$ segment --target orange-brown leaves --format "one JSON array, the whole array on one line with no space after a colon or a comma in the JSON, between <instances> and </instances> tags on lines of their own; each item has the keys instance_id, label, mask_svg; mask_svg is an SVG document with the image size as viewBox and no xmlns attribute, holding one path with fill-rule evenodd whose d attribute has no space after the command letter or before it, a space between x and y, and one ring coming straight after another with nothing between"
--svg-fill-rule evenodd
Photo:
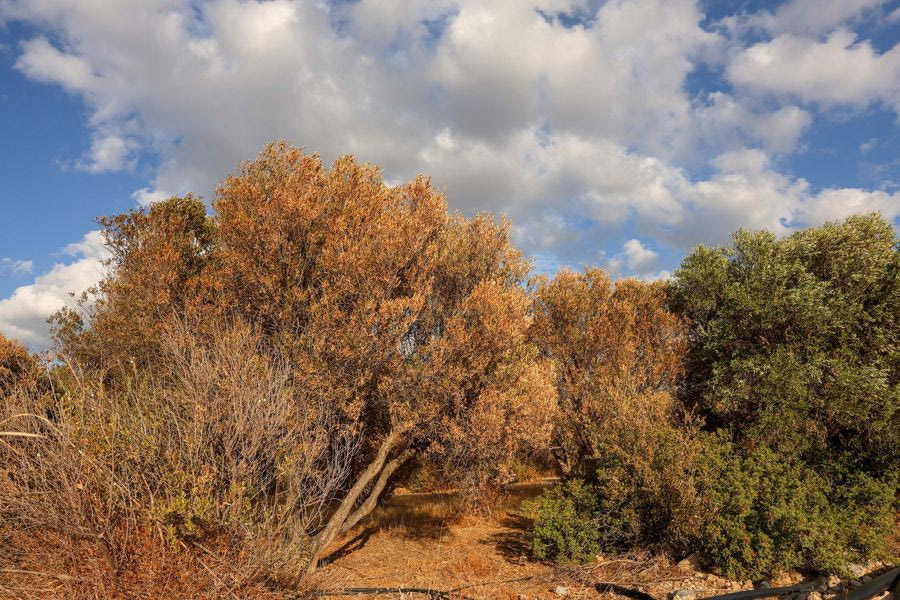
<instances>
[{"instance_id":1,"label":"orange-brown leaves","mask_svg":"<svg viewBox=\"0 0 900 600\"><path fill-rule=\"evenodd\" d=\"M519 285L529 267L509 242L507 223L498 225L485 215L471 220L448 215L443 197L423 176L396 188L385 185L377 168L343 157L326 170L317 156L309 156L282 143L268 146L257 160L246 164L222 185L215 206L218 218L217 272L209 271L224 286L220 301L230 303L229 309L263 328L273 339L290 347L305 394L334 401L349 420L361 419L374 432L397 428L424 439L436 435L441 424L471 410L478 395L493 384L499 364L517 359L529 325L528 300Z\"/></svg>"},{"instance_id":2,"label":"orange-brown leaves","mask_svg":"<svg viewBox=\"0 0 900 600\"><path fill-rule=\"evenodd\" d=\"M33 382L38 373L38 364L25 348L15 342L0 335L0 396L9 393L15 388Z\"/></svg>"},{"instance_id":3,"label":"orange-brown leaves","mask_svg":"<svg viewBox=\"0 0 900 600\"><path fill-rule=\"evenodd\" d=\"M401 440L395 450L426 447L433 441L455 444L475 430L495 432L496 447L508 448L526 418L547 416L553 410L534 411L524 405L531 399L541 406L554 403L544 378L551 372L528 341L530 302L522 285L530 265L510 243L509 224L484 215L470 219L448 214L444 197L425 176L392 188L384 183L378 168L344 156L327 168L318 158L279 142L266 147L257 159L244 164L218 188L214 217L207 218L200 203L190 198L173 200L103 221L114 257L95 318L88 325L93 347L127 358L146 346L169 320L187 315L188 326L209 332L221 321L244 321L263 337L263 346L289 358L298 402L333 407L348 430L362 433L365 448L374 449L391 431Z\"/></svg>"},{"instance_id":4,"label":"orange-brown leaves","mask_svg":"<svg viewBox=\"0 0 900 600\"><path fill-rule=\"evenodd\" d=\"M101 219L107 248L112 252L108 264L110 272L94 292L97 304L90 312L92 316L88 332L79 332L83 324L77 312L63 310L53 318L57 327L57 337L71 358L97 366L109 367L131 361L142 365L157 355L160 330L169 318L194 314L200 307L199 285L201 276L208 263L210 250L214 240L214 226L200 200L189 195L182 198L174 198L152 205L149 210L133 210L127 213Z\"/></svg>"},{"instance_id":5,"label":"orange-brown leaves","mask_svg":"<svg viewBox=\"0 0 900 600\"><path fill-rule=\"evenodd\" d=\"M599 445L612 435L638 436L640 427L669 421L672 413L672 396L682 371L682 360L686 341L684 325L678 317L667 310L662 285L627 279L613 283L602 270L591 269L582 274L561 271L554 280L538 282L535 303L536 316L532 332L533 338L545 354L556 362L558 370L558 387L563 417L556 431L564 468L572 468L581 460L597 453Z\"/></svg>"}]
</instances>

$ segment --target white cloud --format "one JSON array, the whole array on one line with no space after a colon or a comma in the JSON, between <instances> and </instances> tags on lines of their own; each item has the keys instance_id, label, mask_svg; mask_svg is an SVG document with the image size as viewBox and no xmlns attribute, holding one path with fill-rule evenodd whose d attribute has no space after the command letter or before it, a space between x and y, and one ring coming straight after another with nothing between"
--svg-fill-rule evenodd
<instances>
[{"instance_id":1,"label":"white cloud","mask_svg":"<svg viewBox=\"0 0 900 600\"><path fill-rule=\"evenodd\" d=\"M33 268L33 261L29 260L17 260L6 257L1 259L0 260L0 276L11 274L12 275L20 275L30 273Z\"/></svg>"},{"instance_id":2,"label":"white cloud","mask_svg":"<svg viewBox=\"0 0 900 600\"><path fill-rule=\"evenodd\" d=\"M765 11L750 16L743 21L744 26L761 28L773 34L790 33L817 35L829 33L838 27L861 18L883 5L887 4L888 0L793 0L780 5L775 12Z\"/></svg>"},{"instance_id":3,"label":"white cloud","mask_svg":"<svg viewBox=\"0 0 900 600\"><path fill-rule=\"evenodd\" d=\"M878 211L887 219L894 220L900 217L900 192L889 193L879 190L873 191L851 188L836 189L830 188L822 191L814 197L805 199L798 210L800 219L805 223L811 225L818 225L830 221L840 221L854 214Z\"/></svg>"},{"instance_id":4,"label":"white cloud","mask_svg":"<svg viewBox=\"0 0 900 600\"><path fill-rule=\"evenodd\" d=\"M91 149L75 164L96 173L133 169L141 155L157 157L148 185L132 194L140 205L190 191L210 199L218 180L272 139L285 138L331 160L346 151L383 167L388 181L401 181L424 171L446 189L451 209L505 212L513 218L516 240L544 266L621 260L624 269L650 277L665 264L649 265L650 252L668 256L700 241L721 242L737 227L765 227L781 233L853 210L877 210L896 216L896 195L859 189L813 191L808 181L777 171L778 158L800 148L819 111L836 106L861 110L875 103L899 107L900 45L880 54L845 28L878 10L878 1L795 0L774 11L734 18L712 32L701 27L704 17L694 0L609 0L598 5L580 0L411 0L362 0L352 3L233 0L144 0L140 2L49 0L0 0L0 20L24 20L43 33L21 45L17 66L28 78L57 84L83 99L90 109ZM722 69L735 88L692 98L687 76L702 62ZM44 276L61 281L63 265L38 278L33 286L51 288ZM559 14L588 14L587 22L573 24ZM741 33L753 30L750 46Z\"/></svg>"},{"instance_id":5,"label":"white cloud","mask_svg":"<svg viewBox=\"0 0 900 600\"><path fill-rule=\"evenodd\" d=\"M623 244L622 250L603 263L603 266L615 276L631 275L646 281L653 281L667 278L671 276L671 271L659 269L660 257L658 253L646 246L639 239L630 239Z\"/></svg>"},{"instance_id":6,"label":"white cloud","mask_svg":"<svg viewBox=\"0 0 900 600\"><path fill-rule=\"evenodd\" d=\"M900 112L900 44L881 54L876 53L868 41L860 41L853 32L842 28L831 34L824 41L787 34L781 35L770 41L758 43L744 50L729 66L727 72L729 79L736 85L751 92L796 98L804 102L819 103L827 107L842 105L865 107L876 102L881 102Z\"/></svg>"},{"instance_id":7,"label":"white cloud","mask_svg":"<svg viewBox=\"0 0 900 600\"><path fill-rule=\"evenodd\" d=\"M88 161L78 162L77 167L94 174L134 169L135 161L128 157L135 145L119 135L96 136L92 142Z\"/></svg>"},{"instance_id":8,"label":"white cloud","mask_svg":"<svg viewBox=\"0 0 900 600\"><path fill-rule=\"evenodd\" d=\"M774 110L756 109L751 103L722 92L712 92L708 97L705 104L699 107L696 112L698 134L708 146L728 150L743 148L750 144L757 142L768 151L774 153L789 153L796 148L798 141L813 122L813 117L809 112L793 105L786 105Z\"/></svg>"},{"instance_id":9,"label":"white cloud","mask_svg":"<svg viewBox=\"0 0 900 600\"><path fill-rule=\"evenodd\" d=\"M91 231L83 239L66 247L65 252L76 258L72 262L56 264L47 272L37 276L32 284L18 287L9 298L0 299L0 333L34 348L46 348L50 343L47 319L65 305L73 306L73 294L78 294L99 281L103 271L102 260L107 256L99 231Z\"/></svg>"},{"instance_id":10,"label":"white cloud","mask_svg":"<svg viewBox=\"0 0 900 600\"><path fill-rule=\"evenodd\" d=\"M640 274L644 274L650 272L658 266L659 256L656 252L644 246L640 240L634 239L626 241L623 247L624 256L629 270Z\"/></svg>"}]
</instances>

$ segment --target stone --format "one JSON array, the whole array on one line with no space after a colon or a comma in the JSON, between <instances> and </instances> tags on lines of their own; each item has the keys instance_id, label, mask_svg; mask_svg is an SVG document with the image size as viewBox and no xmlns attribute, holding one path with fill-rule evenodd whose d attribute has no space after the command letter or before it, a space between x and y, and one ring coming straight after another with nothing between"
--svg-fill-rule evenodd
<instances>
[{"instance_id":1,"label":"stone","mask_svg":"<svg viewBox=\"0 0 900 600\"><path fill-rule=\"evenodd\" d=\"M559 596L564 597L568 596L569 594L569 588L568 588L564 586L558 586L554 589L554 593Z\"/></svg>"},{"instance_id":2,"label":"stone","mask_svg":"<svg viewBox=\"0 0 900 600\"><path fill-rule=\"evenodd\" d=\"M841 584L841 579L834 575L829 575L826 581L828 588L835 588Z\"/></svg>"},{"instance_id":3,"label":"stone","mask_svg":"<svg viewBox=\"0 0 900 600\"><path fill-rule=\"evenodd\" d=\"M679 570L691 572L698 572L701 568L700 561L698 556L695 552L682 560L675 565Z\"/></svg>"},{"instance_id":4,"label":"stone","mask_svg":"<svg viewBox=\"0 0 900 600\"><path fill-rule=\"evenodd\" d=\"M676 591L672 595L671 600L697 600L697 594L695 591L688 589L681 589Z\"/></svg>"},{"instance_id":5,"label":"stone","mask_svg":"<svg viewBox=\"0 0 900 600\"><path fill-rule=\"evenodd\" d=\"M852 563L847 565L847 569L854 577L858 579L867 573L867 569L864 565L857 563Z\"/></svg>"},{"instance_id":6,"label":"stone","mask_svg":"<svg viewBox=\"0 0 900 600\"><path fill-rule=\"evenodd\" d=\"M822 594L818 591L810 591L807 597L807 600L824 600Z\"/></svg>"}]
</instances>

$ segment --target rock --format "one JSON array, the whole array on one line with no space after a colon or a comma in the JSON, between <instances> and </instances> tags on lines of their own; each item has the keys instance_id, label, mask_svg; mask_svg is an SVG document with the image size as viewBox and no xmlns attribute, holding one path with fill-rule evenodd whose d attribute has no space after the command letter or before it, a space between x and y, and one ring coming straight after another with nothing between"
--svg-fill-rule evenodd
<instances>
[{"instance_id":1,"label":"rock","mask_svg":"<svg viewBox=\"0 0 900 600\"><path fill-rule=\"evenodd\" d=\"M742 587L748 590L753 589L753 585L752 581L748 580L746 580L742 582Z\"/></svg>"},{"instance_id":2,"label":"rock","mask_svg":"<svg viewBox=\"0 0 900 600\"><path fill-rule=\"evenodd\" d=\"M675 565L679 570L692 572L696 572L701 569L699 557L695 552L682 560Z\"/></svg>"},{"instance_id":3,"label":"rock","mask_svg":"<svg viewBox=\"0 0 900 600\"><path fill-rule=\"evenodd\" d=\"M867 573L867 569L864 565L857 563L852 563L847 565L847 569L854 577L858 579Z\"/></svg>"},{"instance_id":4,"label":"rock","mask_svg":"<svg viewBox=\"0 0 900 600\"><path fill-rule=\"evenodd\" d=\"M568 596L569 594L569 588L568 588L564 586L558 586L554 589L554 593L559 596L564 597Z\"/></svg>"},{"instance_id":5,"label":"rock","mask_svg":"<svg viewBox=\"0 0 900 600\"><path fill-rule=\"evenodd\" d=\"M688 589L681 589L674 592L671 597L671 600L697 600L697 594L695 591Z\"/></svg>"},{"instance_id":6,"label":"rock","mask_svg":"<svg viewBox=\"0 0 900 600\"><path fill-rule=\"evenodd\" d=\"M771 583L767 580L762 580L757 587L761 589L764 588L772 588Z\"/></svg>"},{"instance_id":7,"label":"rock","mask_svg":"<svg viewBox=\"0 0 900 600\"><path fill-rule=\"evenodd\" d=\"M823 600L823 598L822 594L818 591L810 591L807 597L807 600Z\"/></svg>"},{"instance_id":8,"label":"rock","mask_svg":"<svg viewBox=\"0 0 900 600\"><path fill-rule=\"evenodd\" d=\"M828 588L833 588L838 586L841 584L841 580L837 576L833 575L829 575L826 582Z\"/></svg>"}]
</instances>

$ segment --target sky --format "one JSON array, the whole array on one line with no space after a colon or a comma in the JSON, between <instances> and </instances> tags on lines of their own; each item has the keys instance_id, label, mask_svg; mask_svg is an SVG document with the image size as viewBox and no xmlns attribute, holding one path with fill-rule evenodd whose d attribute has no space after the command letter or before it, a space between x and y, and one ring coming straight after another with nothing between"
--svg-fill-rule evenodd
<instances>
[{"instance_id":1,"label":"sky","mask_svg":"<svg viewBox=\"0 0 900 600\"><path fill-rule=\"evenodd\" d=\"M0 333L40 350L49 344L46 318L102 276L105 252L95 219L189 192L214 200L216 183L272 140L284 139L330 161L345 153L380 166L392 185L426 172L446 194L450 208L469 215L483 210L511 217L515 242L544 273L596 264L619 276L667 278L695 244L724 244L737 228L768 229L779 235L873 210L900 226L900 0L605 0L242 0L0 0Z\"/></svg>"}]
</instances>

